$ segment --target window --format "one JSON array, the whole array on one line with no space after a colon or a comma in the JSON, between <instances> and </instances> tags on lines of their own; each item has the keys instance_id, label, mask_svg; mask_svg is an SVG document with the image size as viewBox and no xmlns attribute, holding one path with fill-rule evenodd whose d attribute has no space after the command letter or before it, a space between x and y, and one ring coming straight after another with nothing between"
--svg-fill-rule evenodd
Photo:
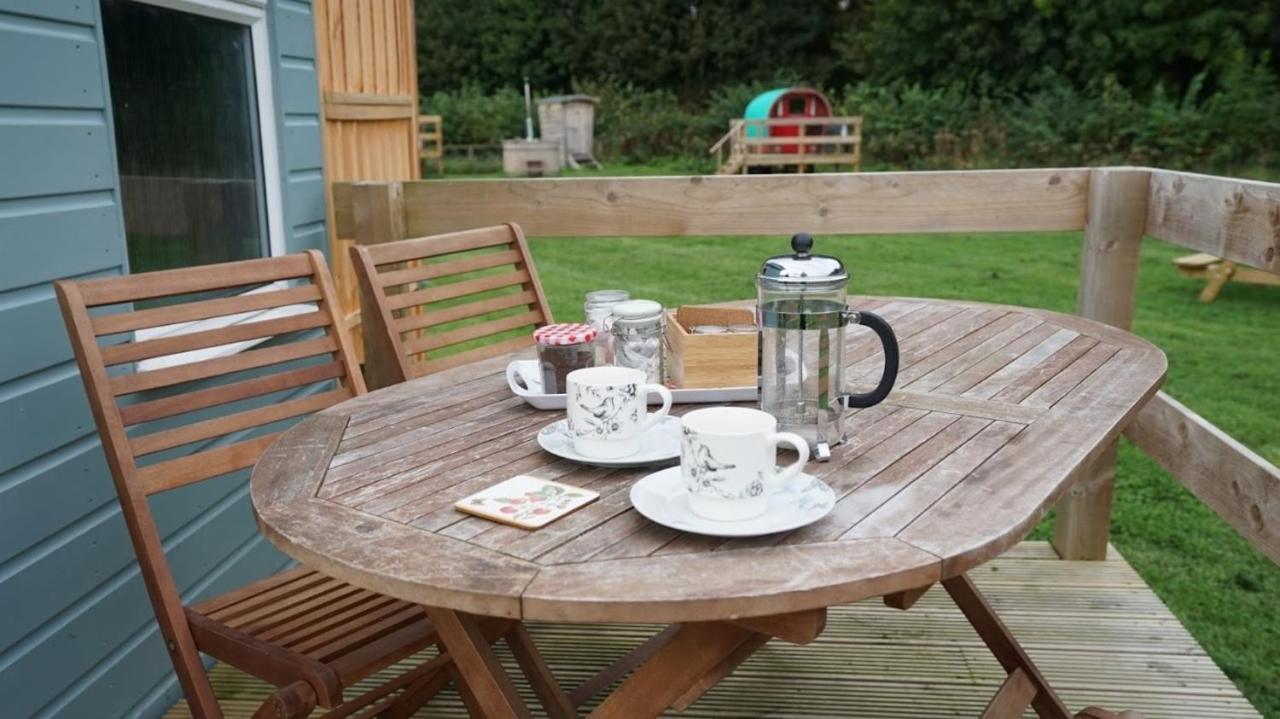
<instances>
[{"instance_id":1,"label":"window","mask_svg":"<svg viewBox=\"0 0 1280 719\"><path fill-rule=\"evenodd\" d=\"M102 15L130 269L133 273L259 257L271 254L263 129L273 122L260 113L251 25L130 0L102 0Z\"/></svg>"},{"instance_id":2,"label":"window","mask_svg":"<svg viewBox=\"0 0 1280 719\"><path fill-rule=\"evenodd\" d=\"M806 115L806 99L803 97L793 97L788 100L788 115L795 116Z\"/></svg>"},{"instance_id":3,"label":"window","mask_svg":"<svg viewBox=\"0 0 1280 719\"><path fill-rule=\"evenodd\" d=\"M284 253L283 219L265 0L100 0L127 247L131 273L263 257ZM141 361L140 369L149 369L238 352L258 342L252 341ZM137 331L137 339L208 329L210 320ZM218 321L223 323L264 319L304 309L287 307Z\"/></svg>"}]
</instances>

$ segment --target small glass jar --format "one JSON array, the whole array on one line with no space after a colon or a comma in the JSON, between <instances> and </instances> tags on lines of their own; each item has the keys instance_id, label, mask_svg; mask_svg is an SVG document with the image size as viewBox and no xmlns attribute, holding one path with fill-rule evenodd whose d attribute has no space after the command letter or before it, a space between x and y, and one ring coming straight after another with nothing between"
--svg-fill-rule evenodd
<instances>
[{"instance_id":1,"label":"small glass jar","mask_svg":"<svg viewBox=\"0 0 1280 719\"><path fill-rule=\"evenodd\" d=\"M630 300L613 306L613 324L611 329L614 351L614 362L616 366L633 368L645 372L648 383L665 383L664 362L664 325L663 308L660 303L649 300Z\"/></svg>"},{"instance_id":2,"label":"small glass jar","mask_svg":"<svg viewBox=\"0 0 1280 719\"><path fill-rule=\"evenodd\" d=\"M547 394L561 394L567 391L566 375L575 370L596 366L594 341L598 334L596 329L590 325L577 323L563 323L543 326L534 331L542 382L542 393Z\"/></svg>"},{"instance_id":3,"label":"small glass jar","mask_svg":"<svg viewBox=\"0 0 1280 719\"><path fill-rule=\"evenodd\" d=\"M627 290L613 289L604 289L589 292L585 295L584 312L586 323L596 328L598 334L595 341L597 365L607 365L613 363L613 341L611 333L613 307L630 299L630 294Z\"/></svg>"}]
</instances>

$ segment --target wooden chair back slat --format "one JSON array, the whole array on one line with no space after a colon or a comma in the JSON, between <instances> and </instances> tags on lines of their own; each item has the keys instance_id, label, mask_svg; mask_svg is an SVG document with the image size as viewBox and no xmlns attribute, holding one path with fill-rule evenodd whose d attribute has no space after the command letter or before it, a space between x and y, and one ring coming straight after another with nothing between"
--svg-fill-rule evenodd
<instances>
[{"instance_id":1,"label":"wooden chair back slat","mask_svg":"<svg viewBox=\"0 0 1280 719\"><path fill-rule=\"evenodd\" d=\"M86 306L106 305L169 297L256 284L265 284L278 281L308 277L313 273L312 263L306 255L299 254L275 258L249 260L204 266L146 273L147 281L141 284L135 279L141 275L126 275L84 282L81 293Z\"/></svg>"},{"instance_id":2,"label":"wooden chair back slat","mask_svg":"<svg viewBox=\"0 0 1280 719\"><path fill-rule=\"evenodd\" d=\"M512 308L537 302L536 294L532 291L525 291L517 294L499 296L446 309L409 315L396 321L396 330L402 333L480 316L499 310Z\"/></svg>"},{"instance_id":3,"label":"wooden chair back slat","mask_svg":"<svg viewBox=\"0 0 1280 719\"><path fill-rule=\"evenodd\" d=\"M531 346L533 328L553 321L525 239L518 225L509 224L382 244L358 245L350 249L362 295L362 317L366 347L366 369L372 386L381 387L431 372ZM529 331L525 337L505 336L524 327ZM457 346L480 342L478 347Z\"/></svg>"},{"instance_id":4,"label":"wooden chair back slat","mask_svg":"<svg viewBox=\"0 0 1280 719\"><path fill-rule=\"evenodd\" d=\"M425 333L423 337L406 342L406 351L411 354L443 348L527 326L535 325L541 321L543 316L539 311L534 310L518 315L487 321L479 324L471 325L436 334Z\"/></svg>"},{"instance_id":5,"label":"wooden chair back slat","mask_svg":"<svg viewBox=\"0 0 1280 719\"><path fill-rule=\"evenodd\" d=\"M272 433L262 436L141 468L136 471L134 486L141 494L149 495L177 488L253 466L262 453L278 438L280 433Z\"/></svg>"},{"instance_id":6,"label":"wooden chair back slat","mask_svg":"<svg viewBox=\"0 0 1280 719\"><path fill-rule=\"evenodd\" d=\"M388 307L395 310L424 305L434 302L468 296L502 288L523 285L529 281L530 276L527 270L522 269L510 273L478 278L407 293L388 295L387 300Z\"/></svg>"},{"instance_id":7,"label":"wooden chair back slat","mask_svg":"<svg viewBox=\"0 0 1280 719\"><path fill-rule=\"evenodd\" d=\"M91 321L93 332L100 336L164 326L170 324L203 320L265 310L283 306L320 301L320 290L314 285L304 285L276 291L250 293L229 297L122 313L94 316Z\"/></svg>"},{"instance_id":8,"label":"wooden chair back slat","mask_svg":"<svg viewBox=\"0 0 1280 719\"><path fill-rule=\"evenodd\" d=\"M342 387L338 389L272 404L262 407L185 425L174 429L158 431L134 437L129 441L135 458L146 455L292 418L310 414L352 397L349 391Z\"/></svg>"},{"instance_id":9,"label":"wooden chair back slat","mask_svg":"<svg viewBox=\"0 0 1280 719\"><path fill-rule=\"evenodd\" d=\"M262 321L248 322L211 330L187 333L150 340L105 346L102 351L103 360L108 366L212 347L324 327L329 323L325 312L316 310L300 314Z\"/></svg>"},{"instance_id":10,"label":"wooden chair back slat","mask_svg":"<svg viewBox=\"0 0 1280 719\"><path fill-rule=\"evenodd\" d=\"M523 259L518 251L505 251L435 264L426 264L401 270L383 272L377 276L382 287L388 289L402 285L411 284L440 277L506 265L517 265Z\"/></svg>"},{"instance_id":11,"label":"wooden chair back slat","mask_svg":"<svg viewBox=\"0 0 1280 719\"><path fill-rule=\"evenodd\" d=\"M459 252L503 245L517 245L517 239L511 235L519 231L516 225L502 225L492 227L480 228L424 237L407 239L378 245L367 245L373 250L372 257L376 266L409 261L426 259Z\"/></svg>"},{"instance_id":12,"label":"wooden chair back slat","mask_svg":"<svg viewBox=\"0 0 1280 719\"><path fill-rule=\"evenodd\" d=\"M419 377L465 365L474 362L521 350L529 347L531 343L529 339L522 337L516 337L472 350L467 352L448 356L437 360L429 360L412 365L414 371L411 377Z\"/></svg>"},{"instance_id":13,"label":"wooden chair back slat","mask_svg":"<svg viewBox=\"0 0 1280 719\"><path fill-rule=\"evenodd\" d=\"M137 393L267 366L317 355L333 353L338 345L328 336L264 349L249 350L231 356L199 361L173 367L122 375L112 378L110 382L111 391L116 396Z\"/></svg>"},{"instance_id":14,"label":"wooden chair back slat","mask_svg":"<svg viewBox=\"0 0 1280 719\"><path fill-rule=\"evenodd\" d=\"M343 377L347 367L341 362L331 362L299 369L274 373L261 377L226 384L216 387L121 407L121 415L125 425L133 425L170 417L254 397Z\"/></svg>"}]
</instances>

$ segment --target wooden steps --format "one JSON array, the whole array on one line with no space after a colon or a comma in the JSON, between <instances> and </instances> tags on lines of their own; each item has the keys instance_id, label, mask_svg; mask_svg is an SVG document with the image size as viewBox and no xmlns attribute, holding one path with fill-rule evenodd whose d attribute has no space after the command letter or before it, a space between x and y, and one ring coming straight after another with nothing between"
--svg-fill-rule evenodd
<instances>
[{"instance_id":1,"label":"wooden steps","mask_svg":"<svg viewBox=\"0 0 1280 719\"><path fill-rule=\"evenodd\" d=\"M1090 704L1141 711L1148 719L1195 716L1210 719L1260 716L1114 548L1105 562L1059 562L1046 542L1024 542L1006 555L971 572L972 577L1074 712ZM680 716L689 717L864 717L880 719L978 716L1005 676L940 588L932 589L908 612L897 611L872 600L830 610L826 631L807 647L772 642ZM529 629L564 687L572 687L656 631L648 625L613 625L582 630L574 625L532 625ZM212 671L214 685L229 719L250 716L267 694L267 685L221 665ZM414 716L421 718L467 716L452 687ZM174 719L190 716L181 701L167 715ZM500 655L516 676L514 661L500 644ZM539 706L528 692L530 707Z\"/></svg>"}]
</instances>

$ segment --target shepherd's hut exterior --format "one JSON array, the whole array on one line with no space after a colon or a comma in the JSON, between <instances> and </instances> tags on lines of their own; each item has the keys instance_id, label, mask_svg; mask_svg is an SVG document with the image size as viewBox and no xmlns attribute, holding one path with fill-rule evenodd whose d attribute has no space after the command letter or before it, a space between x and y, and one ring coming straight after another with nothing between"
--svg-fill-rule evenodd
<instances>
[{"instance_id":1,"label":"shepherd's hut exterior","mask_svg":"<svg viewBox=\"0 0 1280 719\"><path fill-rule=\"evenodd\" d=\"M0 356L0 692L0 717L157 717L179 697L178 685L142 583L50 282L60 278L86 278L328 248L321 122L313 9L305 0L0 0L0 246L0 333L7 339ZM156 495L152 505L185 601L213 595L279 569L287 560L261 537L248 504L245 472Z\"/></svg>"}]
</instances>

